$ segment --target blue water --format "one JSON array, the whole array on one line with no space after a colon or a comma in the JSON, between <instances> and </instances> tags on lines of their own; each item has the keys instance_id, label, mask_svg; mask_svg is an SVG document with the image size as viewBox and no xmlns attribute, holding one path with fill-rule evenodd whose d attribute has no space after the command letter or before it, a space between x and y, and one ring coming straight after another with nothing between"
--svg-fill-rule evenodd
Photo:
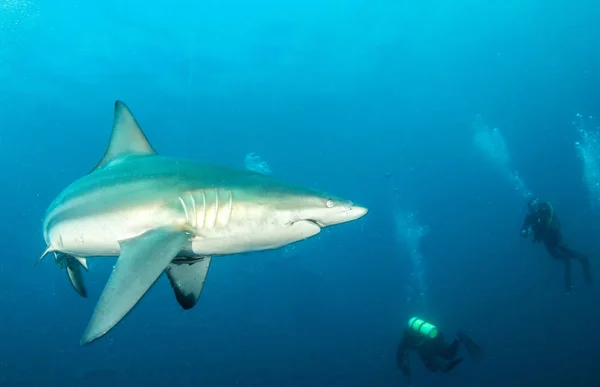
<instances>
[{"instance_id":1,"label":"blue water","mask_svg":"<svg viewBox=\"0 0 600 387\"><path fill-rule=\"evenodd\" d=\"M542 248L518 237L526 203L511 181L473 145L472 121L479 113L491 127L500 128L510 156L510 171L516 170L533 193L554 203L571 246L590 254L595 275L600 278L600 218L593 213L572 121L576 114L600 115L600 6L590 1L543 0L487 2L473 0L369 1L173 1L169 2L0 0L0 157L3 258L0 262L0 386L379 386L405 386L405 382L395 363L395 349L408 316L415 313L406 288L416 270L409 250L400 246L395 220L398 209L418 213L418 223L429 228L418 244L428 308L419 310L450 336L461 328L486 347L487 358L477 365L467 359L451 374L429 374L415 358L415 386L600 386L597 369L600 315L600 289L585 287L578 265L573 268L575 295L564 295L562 264L552 261ZM197 307L184 312L176 302L166 278L161 278L126 319L99 341L83 347L78 343L115 260L90 260L86 278L90 298L80 298L51 259L31 267L45 248L40 221L53 198L70 182L88 172L100 159L107 145L115 99L126 101L158 152L243 168L246 155L253 152L267 160L274 176L333 193L367 206L371 212L359 221L335 227L299 244L291 254L278 250L215 259Z\"/></svg>"}]
</instances>

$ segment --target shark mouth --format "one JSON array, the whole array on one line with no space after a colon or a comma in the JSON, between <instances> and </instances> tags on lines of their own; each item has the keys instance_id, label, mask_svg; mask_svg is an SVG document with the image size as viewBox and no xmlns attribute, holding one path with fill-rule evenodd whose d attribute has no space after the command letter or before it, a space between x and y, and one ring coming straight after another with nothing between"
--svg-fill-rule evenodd
<instances>
[{"instance_id":1,"label":"shark mouth","mask_svg":"<svg viewBox=\"0 0 600 387\"><path fill-rule=\"evenodd\" d=\"M321 228L324 226L319 222L311 219L306 219L304 220L312 223L316 225Z\"/></svg>"},{"instance_id":2,"label":"shark mouth","mask_svg":"<svg viewBox=\"0 0 600 387\"><path fill-rule=\"evenodd\" d=\"M313 224L322 229L323 225L319 223L319 222L312 219L301 219L293 222L289 222L288 225L291 226L295 224L295 223L302 222L308 222Z\"/></svg>"},{"instance_id":3,"label":"shark mouth","mask_svg":"<svg viewBox=\"0 0 600 387\"><path fill-rule=\"evenodd\" d=\"M316 221L312 219L303 219L303 221L309 222L314 224L320 228L324 227L323 226L322 224L317 221Z\"/></svg>"}]
</instances>

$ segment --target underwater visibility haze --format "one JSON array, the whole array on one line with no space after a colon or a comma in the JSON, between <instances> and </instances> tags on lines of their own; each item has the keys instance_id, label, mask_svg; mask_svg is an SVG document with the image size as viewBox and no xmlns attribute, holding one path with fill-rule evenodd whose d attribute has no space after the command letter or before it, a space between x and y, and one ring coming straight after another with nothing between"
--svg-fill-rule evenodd
<instances>
[{"instance_id":1,"label":"underwater visibility haze","mask_svg":"<svg viewBox=\"0 0 600 387\"><path fill-rule=\"evenodd\" d=\"M600 340L600 267L600 126L596 118L600 111L600 5L590 1L328 1L175 1L171 2L0 0L0 156L3 187L2 213L3 257L0 262L0 386L237 386L413 386L418 387L599 386L597 346ZM450 372L429 372L431 364L410 353L410 379L403 374L397 346L418 329L417 342L459 338L458 361ZM536 198L551 209L549 218L535 212ZM552 249L550 235L555 235L563 256Z\"/></svg>"}]
</instances>

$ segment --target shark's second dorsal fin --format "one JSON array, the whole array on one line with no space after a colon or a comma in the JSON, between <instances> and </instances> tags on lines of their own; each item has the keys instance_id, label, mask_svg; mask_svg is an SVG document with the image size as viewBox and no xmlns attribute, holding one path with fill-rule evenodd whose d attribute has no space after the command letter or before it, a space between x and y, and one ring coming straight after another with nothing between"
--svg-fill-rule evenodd
<instances>
[{"instance_id":1,"label":"shark's second dorsal fin","mask_svg":"<svg viewBox=\"0 0 600 387\"><path fill-rule=\"evenodd\" d=\"M139 155L152 155L157 153L152 147L128 107L122 102L117 100L115 103L114 118L111 136L107 149L103 157L93 170L101 168L111 161L122 156Z\"/></svg>"}]
</instances>

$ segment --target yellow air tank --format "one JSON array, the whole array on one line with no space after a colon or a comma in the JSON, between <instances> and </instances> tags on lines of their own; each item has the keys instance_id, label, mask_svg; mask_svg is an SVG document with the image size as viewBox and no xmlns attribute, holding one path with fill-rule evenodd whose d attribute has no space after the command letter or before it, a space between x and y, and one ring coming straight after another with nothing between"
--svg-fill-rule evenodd
<instances>
[{"instance_id":1,"label":"yellow air tank","mask_svg":"<svg viewBox=\"0 0 600 387\"><path fill-rule=\"evenodd\" d=\"M423 320L416 317L414 317L409 320L409 327L415 331L431 339L436 338L439 332L437 327Z\"/></svg>"}]
</instances>

